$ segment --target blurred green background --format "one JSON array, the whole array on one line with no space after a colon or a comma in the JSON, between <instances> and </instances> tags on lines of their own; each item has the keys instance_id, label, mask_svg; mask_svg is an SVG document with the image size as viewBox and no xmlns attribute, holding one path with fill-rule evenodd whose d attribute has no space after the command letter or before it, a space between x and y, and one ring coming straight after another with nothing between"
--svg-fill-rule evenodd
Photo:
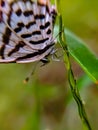
<instances>
[{"instance_id":1,"label":"blurred green background","mask_svg":"<svg viewBox=\"0 0 98 130\"><path fill-rule=\"evenodd\" d=\"M62 61L58 62L53 61L47 65L42 67L38 67L35 73L27 84L24 84L23 81L29 73L33 67L33 63L29 64L0 64L0 130L38 130L36 129L45 130L83 130L82 124L79 117L76 104L71 96L71 94L68 83L66 70ZM61 5L60 5L64 23L65 27L69 29L86 42L88 47L95 52L96 55L98 55L98 16L98 0L71 0L65 1L67 0L61 0ZM78 85L81 96L84 101L87 114L93 129L98 130L98 111L97 113L98 107L98 93L97 86L90 81L90 80L84 73L77 63L71 58L72 66L76 79L78 79Z\"/></svg>"}]
</instances>

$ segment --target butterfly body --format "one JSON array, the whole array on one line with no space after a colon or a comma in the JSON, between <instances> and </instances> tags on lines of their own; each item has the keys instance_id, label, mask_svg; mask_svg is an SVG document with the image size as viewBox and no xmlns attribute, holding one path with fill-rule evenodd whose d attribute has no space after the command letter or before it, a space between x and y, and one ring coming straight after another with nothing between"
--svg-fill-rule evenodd
<instances>
[{"instance_id":1,"label":"butterfly body","mask_svg":"<svg viewBox=\"0 0 98 130\"><path fill-rule=\"evenodd\" d=\"M55 17L56 17L56 11L54 6L51 6L47 1L49 0L40 0L36 2L35 2L31 0L14 0L16 1L1 0L0 5L0 63L15 63L13 62L20 63L25 63L37 61L41 60L51 54L54 48L53 30Z\"/></svg>"}]
</instances>

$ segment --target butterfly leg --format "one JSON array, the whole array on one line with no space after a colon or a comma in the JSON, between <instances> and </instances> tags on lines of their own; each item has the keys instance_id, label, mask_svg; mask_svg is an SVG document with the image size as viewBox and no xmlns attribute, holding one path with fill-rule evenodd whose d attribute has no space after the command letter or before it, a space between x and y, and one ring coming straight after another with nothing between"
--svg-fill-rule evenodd
<instances>
[{"instance_id":1,"label":"butterfly leg","mask_svg":"<svg viewBox=\"0 0 98 130\"><path fill-rule=\"evenodd\" d=\"M33 67L31 72L29 74L24 80L24 83L27 83L31 77L35 72L37 66L39 62L37 62ZM43 64L42 63L41 67L45 65L51 61L46 57L40 60Z\"/></svg>"},{"instance_id":2,"label":"butterfly leg","mask_svg":"<svg viewBox=\"0 0 98 130\"><path fill-rule=\"evenodd\" d=\"M40 66L43 66L49 63L51 61L46 57L40 60L43 64Z\"/></svg>"},{"instance_id":3,"label":"butterfly leg","mask_svg":"<svg viewBox=\"0 0 98 130\"><path fill-rule=\"evenodd\" d=\"M59 53L59 49L56 49L51 52L52 57L51 57L53 61L60 61L61 56L62 57Z\"/></svg>"},{"instance_id":4,"label":"butterfly leg","mask_svg":"<svg viewBox=\"0 0 98 130\"><path fill-rule=\"evenodd\" d=\"M40 63L38 62L36 62L36 63L33 67L31 71L28 76L24 79L24 83L27 83L30 79L33 74L34 74L38 64Z\"/></svg>"}]
</instances>

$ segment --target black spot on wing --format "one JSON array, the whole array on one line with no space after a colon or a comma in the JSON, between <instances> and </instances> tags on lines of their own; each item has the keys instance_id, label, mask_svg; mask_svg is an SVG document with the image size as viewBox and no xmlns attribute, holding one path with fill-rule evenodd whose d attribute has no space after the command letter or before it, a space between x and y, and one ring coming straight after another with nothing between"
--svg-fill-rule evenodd
<instances>
[{"instance_id":1,"label":"black spot on wing","mask_svg":"<svg viewBox=\"0 0 98 130\"><path fill-rule=\"evenodd\" d=\"M43 14L38 14L33 17L37 20L38 19L43 20L41 19L45 19L45 15Z\"/></svg>"},{"instance_id":2,"label":"black spot on wing","mask_svg":"<svg viewBox=\"0 0 98 130\"><path fill-rule=\"evenodd\" d=\"M50 39L48 38L46 38L41 40L35 41L28 41L32 44L36 44L34 45L44 43L46 41Z\"/></svg>"},{"instance_id":3,"label":"black spot on wing","mask_svg":"<svg viewBox=\"0 0 98 130\"><path fill-rule=\"evenodd\" d=\"M20 27L15 28L14 31L17 33L21 31L22 29L21 25Z\"/></svg>"},{"instance_id":4,"label":"black spot on wing","mask_svg":"<svg viewBox=\"0 0 98 130\"><path fill-rule=\"evenodd\" d=\"M53 26L54 26L57 14L57 13L54 9L51 13Z\"/></svg>"},{"instance_id":5,"label":"black spot on wing","mask_svg":"<svg viewBox=\"0 0 98 130\"><path fill-rule=\"evenodd\" d=\"M22 34L21 37L24 38L28 38L32 36L31 34Z\"/></svg>"},{"instance_id":6,"label":"black spot on wing","mask_svg":"<svg viewBox=\"0 0 98 130\"><path fill-rule=\"evenodd\" d=\"M31 35L41 35L41 31L35 31L31 33L33 34Z\"/></svg>"},{"instance_id":7,"label":"black spot on wing","mask_svg":"<svg viewBox=\"0 0 98 130\"><path fill-rule=\"evenodd\" d=\"M18 27L13 30L17 33L20 31L21 31L22 28L25 27L28 29L32 26L36 24L36 22L34 21L32 22L30 22L27 24L26 25L22 22L17 23L17 25Z\"/></svg>"},{"instance_id":8,"label":"black spot on wing","mask_svg":"<svg viewBox=\"0 0 98 130\"><path fill-rule=\"evenodd\" d=\"M18 33L23 29L21 28L26 27L28 29L32 26L36 24L35 20L34 22L30 22L26 25L23 25L25 24L21 22L17 23L17 26L19 26L14 29L14 30L17 34Z\"/></svg>"},{"instance_id":9,"label":"black spot on wing","mask_svg":"<svg viewBox=\"0 0 98 130\"><path fill-rule=\"evenodd\" d=\"M18 51L19 49L25 45L23 41L20 41L15 47L15 48L11 50L8 54L8 56L10 56L14 53Z\"/></svg>"},{"instance_id":10,"label":"black spot on wing","mask_svg":"<svg viewBox=\"0 0 98 130\"><path fill-rule=\"evenodd\" d=\"M33 11L32 10L28 10L23 13L25 17L27 17L31 15L33 15Z\"/></svg>"},{"instance_id":11,"label":"black spot on wing","mask_svg":"<svg viewBox=\"0 0 98 130\"><path fill-rule=\"evenodd\" d=\"M22 13L21 9L18 9L16 12L17 17L18 16L21 16Z\"/></svg>"},{"instance_id":12,"label":"black spot on wing","mask_svg":"<svg viewBox=\"0 0 98 130\"><path fill-rule=\"evenodd\" d=\"M49 7L46 5L46 10L49 14L50 12Z\"/></svg>"},{"instance_id":13,"label":"black spot on wing","mask_svg":"<svg viewBox=\"0 0 98 130\"><path fill-rule=\"evenodd\" d=\"M46 52L48 49L54 45L54 42L53 44L47 45L44 49L36 51L36 52L29 54L26 55L22 57L17 58L16 61L22 60L25 59L32 58L38 55L40 55Z\"/></svg>"},{"instance_id":14,"label":"black spot on wing","mask_svg":"<svg viewBox=\"0 0 98 130\"><path fill-rule=\"evenodd\" d=\"M5 2L2 0L1 2L1 6L4 7L5 6Z\"/></svg>"},{"instance_id":15,"label":"black spot on wing","mask_svg":"<svg viewBox=\"0 0 98 130\"><path fill-rule=\"evenodd\" d=\"M36 24L36 23L37 22L34 21L30 22L26 25L25 25L28 30L31 26L32 26Z\"/></svg>"},{"instance_id":16,"label":"black spot on wing","mask_svg":"<svg viewBox=\"0 0 98 130\"><path fill-rule=\"evenodd\" d=\"M4 32L2 36L2 40L3 44L0 49L0 55L2 58L3 60L4 58L4 53L6 46L6 44L8 44L10 39L11 33L12 33L10 29L5 25L6 26ZM10 27L11 16L12 12L12 7L8 13L8 18L6 22L7 22ZM6 3L1 3L4 4ZM4 6L4 5L3 4L3 6Z\"/></svg>"},{"instance_id":17,"label":"black spot on wing","mask_svg":"<svg viewBox=\"0 0 98 130\"><path fill-rule=\"evenodd\" d=\"M51 34L51 30L49 28L47 32L48 35Z\"/></svg>"},{"instance_id":18,"label":"black spot on wing","mask_svg":"<svg viewBox=\"0 0 98 130\"><path fill-rule=\"evenodd\" d=\"M32 36L33 35L41 35L41 32L39 31L34 31L34 32L27 34L22 34L21 37L24 38L28 38Z\"/></svg>"},{"instance_id":19,"label":"black spot on wing","mask_svg":"<svg viewBox=\"0 0 98 130\"><path fill-rule=\"evenodd\" d=\"M44 24L46 25L42 25L41 24L40 29L43 29L41 30L45 29L50 26L50 22L49 21Z\"/></svg>"},{"instance_id":20,"label":"black spot on wing","mask_svg":"<svg viewBox=\"0 0 98 130\"><path fill-rule=\"evenodd\" d=\"M16 24L18 25L16 26L23 27L25 26L24 23L20 22Z\"/></svg>"},{"instance_id":21,"label":"black spot on wing","mask_svg":"<svg viewBox=\"0 0 98 130\"><path fill-rule=\"evenodd\" d=\"M0 55L2 58L3 59L4 59L4 55L5 45L4 43L0 49Z\"/></svg>"},{"instance_id":22,"label":"black spot on wing","mask_svg":"<svg viewBox=\"0 0 98 130\"><path fill-rule=\"evenodd\" d=\"M7 27L6 26L5 33L3 35L3 43L8 44L9 42L10 37L11 33L11 30Z\"/></svg>"}]
</instances>

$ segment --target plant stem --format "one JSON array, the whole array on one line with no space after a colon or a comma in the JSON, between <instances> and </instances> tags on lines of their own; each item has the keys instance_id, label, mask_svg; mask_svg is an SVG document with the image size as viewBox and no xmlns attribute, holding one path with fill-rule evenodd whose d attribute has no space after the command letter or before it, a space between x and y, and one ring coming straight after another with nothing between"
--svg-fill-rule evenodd
<instances>
[{"instance_id":1,"label":"plant stem","mask_svg":"<svg viewBox=\"0 0 98 130\"><path fill-rule=\"evenodd\" d=\"M64 35L64 29L62 23L62 17L59 13L58 18L59 16L59 32L60 32L63 30L62 34L61 32L60 34L59 37L59 41L63 49L64 53L64 62L68 72L68 78L70 86L70 87L73 97L75 100L78 106L78 109L79 115L83 124L85 129L88 130L92 130L92 129L88 120L85 110L84 105L80 96L78 89L76 85L76 81L72 70L70 61L68 48L66 42L65 33Z\"/></svg>"}]
</instances>

